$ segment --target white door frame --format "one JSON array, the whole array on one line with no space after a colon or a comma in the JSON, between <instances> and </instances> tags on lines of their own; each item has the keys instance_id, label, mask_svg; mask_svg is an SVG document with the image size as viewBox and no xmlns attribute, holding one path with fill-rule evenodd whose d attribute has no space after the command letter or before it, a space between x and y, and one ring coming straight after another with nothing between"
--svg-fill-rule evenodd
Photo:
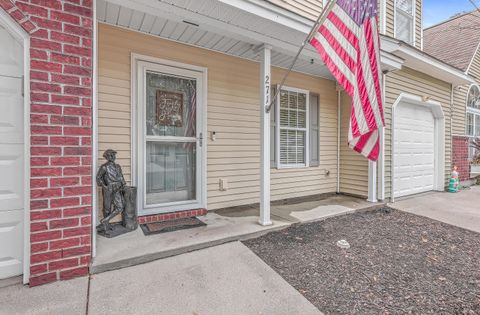
<instances>
[{"instance_id":1,"label":"white door frame","mask_svg":"<svg viewBox=\"0 0 480 315\"><path fill-rule=\"evenodd\" d=\"M15 37L23 43L24 55L24 67L23 71L24 93L24 153L24 215L23 229L24 231L23 250L24 254L23 261L23 283L26 284L29 282L30 272L30 53L30 37L20 25L15 21L2 9L0 9L0 24L9 31L11 35Z\"/></svg>"},{"instance_id":2,"label":"white door frame","mask_svg":"<svg viewBox=\"0 0 480 315\"><path fill-rule=\"evenodd\" d=\"M391 200L393 203L395 199L394 195L395 187L395 144L396 136L395 132L396 120L396 112L399 106L404 104L408 104L423 107L430 109L435 119L434 134L435 139L434 148L434 190L439 191L444 191L445 187L445 116L440 102L431 100L423 99L421 97L405 93L401 93L393 105L392 112L392 135L391 148L392 152L391 159Z\"/></svg>"},{"instance_id":3,"label":"white door frame","mask_svg":"<svg viewBox=\"0 0 480 315\"><path fill-rule=\"evenodd\" d=\"M206 135L207 129L207 68L201 67L143 55L132 53L131 57L132 105L131 103L132 113L131 125L132 135L131 167L132 173L132 184L138 187L138 199L137 203L138 211L138 215L150 215L201 208L207 208L206 178L207 158L207 139ZM143 117L144 111L140 106L143 105L143 95L139 92L139 86L143 86L140 80L140 73L143 77L144 68L149 65L167 73L173 72L172 74L184 72L187 77L193 75L202 84L198 91L202 94L197 99L197 143L202 140L202 144L197 152L202 156L197 163L198 172L197 173L197 198L195 202L189 203L173 203L170 205L162 206L162 209L154 208L146 209L144 205L144 184L139 182L141 175L139 170L144 170L145 166L143 162L145 149L140 147L140 145L144 146L144 137L143 133L139 132L139 126L144 125ZM199 139L199 133L202 133L203 140Z\"/></svg>"}]
</instances>

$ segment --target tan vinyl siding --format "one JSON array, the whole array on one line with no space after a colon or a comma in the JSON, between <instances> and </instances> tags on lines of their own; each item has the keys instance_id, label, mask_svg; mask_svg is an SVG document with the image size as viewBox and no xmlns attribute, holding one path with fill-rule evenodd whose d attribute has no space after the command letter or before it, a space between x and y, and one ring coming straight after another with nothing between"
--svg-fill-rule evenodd
<instances>
[{"instance_id":1,"label":"tan vinyl siding","mask_svg":"<svg viewBox=\"0 0 480 315\"><path fill-rule=\"evenodd\" d=\"M131 52L208 68L208 89L207 126L208 132L216 131L216 142L210 141L208 134L204 137L207 142L207 194L208 210L259 202L260 139L259 90L259 64L254 62L126 30L106 25L99 24L99 154L109 147L119 150L118 159L124 170L127 181L131 179L131 141L130 118ZM336 188L336 127L337 123L335 82L297 73L291 73L286 85L309 90L320 95L320 166L311 168L272 170L271 192L273 200L330 192L334 192ZM284 70L272 69L273 83L278 83ZM219 191L219 178L227 179L229 190ZM325 176L325 170L329 170L331 175Z\"/></svg>"},{"instance_id":2,"label":"tan vinyl siding","mask_svg":"<svg viewBox=\"0 0 480 315\"><path fill-rule=\"evenodd\" d=\"M368 160L348 147L348 134L351 109L351 98L344 92L341 93L341 122L340 157L340 192L343 193L361 196L368 196Z\"/></svg>"},{"instance_id":3,"label":"tan vinyl siding","mask_svg":"<svg viewBox=\"0 0 480 315\"><path fill-rule=\"evenodd\" d=\"M382 1L386 1L386 26L385 35L392 37L394 37L394 19L395 21L394 14L394 1L396 0L384 0Z\"/></svg>"},{"instance_id":4,"label":"tan vinyl siding","mask_svg":"<svg viewBox=\"0 0 480 315\"><path fill-rule=\"evenodd\" d=\"M322 8L322 0L268 0L268 2L304 17L308 18L315 21L321 12Z\"/></svg>"},{"instance_id":5,"label":"tan vinyl siding","mask_svg":"<svg viewBox=\"0 0 480 315\"><path fill-rule=\"evenodd\" d=\"M385 35L392 37L395 37L395 0L382 0L386 2L386 26ZM414 20L415 28L415 47L421 50L422 34L422 8L423 10L422 4L422 0L416 0L415 7L415 22Z\"/></svg>"},{"instance_id":6,"label":"tan vinyl siding","mask_svg":"<svg viewBox=\"0 0 480 315\"><path fill-rule=\"evenodd\" d=\"M467 96L470 86L468 85L464 85L454 89L454 102L452 116L453 114L452 127L452 135L465 135L466 125L465 127L466 119L466 100Z\"/></svg>"},{"instance_id":7,"label":"tan vinyl siding","mask_svg":"<svg viewBox=\"0 0 480 315\"><path fill-rule=\"evenodd\" d=\"M423 0L416 0L415 21L415 44L416 48L421 49L422 49L422 37L423 31L422 18L423 14L422 11L423 7L422 6Z\"/></svg>"},{"instance_id":8,"label":"tan vinyl siding","mask_svg":"<svg viewBox=\"0 0 480 315\"><path fill-rule=\"evenodd\" d=\"M320 96L319 102L320 106L319 112L320 117L319 121L320 129L320 162L318 167L286 169L272 169L271 178L271 195L273 200L311 195L331 192L335 192L337 174L336 170L337 158L337 93L335 87L335 82L296 73L292 73L287 79L286 84L288 86L305 89ZM274 68L272 71L273 84L280 83L284 73L284 70ZM330 171L330 175L326 176L326 171Z\"/></svg>"},{"instance_id":9,"label":"tan vinyl siding","mask_svg":"<svg viewBox=\"0 0 480 315\"><path fill-rule=\"evenodd\" d=\"M421 97L425 96L429 96L431 100L436 101L441 103L445 117L445 172L447 179L450 173L451 163L451 145L450 122L450 116L451 88L450 84L444 82L414 70L405 67L403 70L390 73L386 76L385 103L385 121L386 125L385 132L385 187L386 197L390 197L391 191L391 182L392 174L391 170L392 150L392 107L401 93L405 93Z\"/></svg>"}]
</instances>

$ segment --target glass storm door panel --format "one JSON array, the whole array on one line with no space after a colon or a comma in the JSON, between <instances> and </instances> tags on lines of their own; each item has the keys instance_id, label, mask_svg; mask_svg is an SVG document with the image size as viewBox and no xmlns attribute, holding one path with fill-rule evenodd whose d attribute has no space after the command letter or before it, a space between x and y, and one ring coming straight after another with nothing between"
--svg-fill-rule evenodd
<instances>
[{"instance_id":1,"label":"glass storm door panel","mask_svg":"<svg viewBox=\"0 0 480 315\"><path fill-rule=\"evenodd\" d=\"M199 181L197 171L198 167L199 151L197 137L197 112L198 82L197 78L160 72L147 69L144 73L144 124L143 128L144 150L144 176L143 203L145 208L150 208L190 204L194 203L198 200L197 187Z\"/></svg>"}]
</instances>

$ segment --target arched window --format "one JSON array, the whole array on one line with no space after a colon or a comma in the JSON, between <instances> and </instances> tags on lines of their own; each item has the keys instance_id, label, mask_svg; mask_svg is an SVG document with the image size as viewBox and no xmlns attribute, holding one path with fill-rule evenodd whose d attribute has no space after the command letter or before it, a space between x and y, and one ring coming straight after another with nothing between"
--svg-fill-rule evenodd
<instances>
[{"instance_id":1,"label":"arched window","mask_svg":"<svg viewBox=\"0 0 480 315\"><path fill-rule=\"evenodd\" d=\"M469 90L467 97L466 112L466 135L474 137L480 136L480 88L476 85L472 85Z\"/></svg>"}]
</instances>

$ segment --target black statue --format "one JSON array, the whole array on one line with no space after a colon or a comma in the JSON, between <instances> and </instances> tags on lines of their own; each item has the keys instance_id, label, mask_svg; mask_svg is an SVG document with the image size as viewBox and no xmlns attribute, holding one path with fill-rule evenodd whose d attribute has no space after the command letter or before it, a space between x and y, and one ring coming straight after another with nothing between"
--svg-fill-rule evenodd
<instances>
[{"instance_id":1,"label":"black statue","mask_svg":"<svg viewBox=\"0 0 480 315\"><path fill-rule=\"evenodd\" d=\"M102 156L108 161L101 166L96 176L97 184L102 187L103 195L103 205L102 210L103 214L103 218L97 228L98 233L107 237L114 237L136 229L138 225L136 214L136 187L127 186L120 165L115 163L116 155L117 152L111 149L107 149ZM122 223L118 224L111 224L109 220L120 214L122 215Z\"/></svg>"}]
</instances>

